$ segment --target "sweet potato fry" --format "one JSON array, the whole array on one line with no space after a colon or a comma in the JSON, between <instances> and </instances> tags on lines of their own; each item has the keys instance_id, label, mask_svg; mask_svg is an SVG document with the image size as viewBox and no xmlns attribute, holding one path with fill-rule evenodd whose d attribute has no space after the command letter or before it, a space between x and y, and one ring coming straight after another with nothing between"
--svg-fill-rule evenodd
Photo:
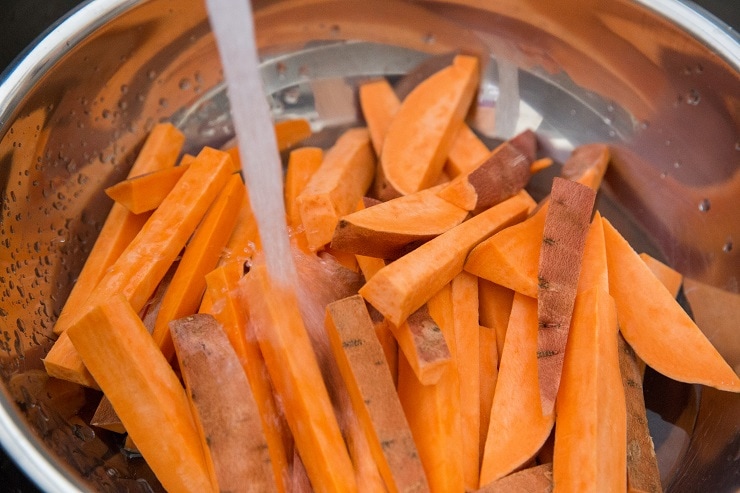
<instances>
[{"instance_id":1,"label":"sweet potato fry","mask_svg":"<svg viewBox=\"0 0 740 493\"><path fill-rule=\"evenodd\" d=\"M156 209L175 185L188 168L189 164L171 167L130 178L105 189L105 193L112 199L125 207L134 214L139 214Z\"/></svg>"},{"instance_id":2,"label":"sweet potato fry","mask_svg":"<svg viewBox=\"0 0 740 493\"><path fill-rule=\"evenodd\" d=\"M474 57L460 55L455 57L453 63L422 82L407 96L389 127L383 146L381 157L382 176L394 190L403 195L415 192L435 184L441 172L454 139L462 125L478 84L479 72L478 60Z\"/></svg>"},{"instance_id":3,"label":"sweet potato fry","mask_svg":"<svg viewBox=\"0 0 740 493\"><path fill-rule=\"evenodd\" d=\"M298 207L310 250L315 251L331 241L335 229L340 217L355 210L357 201L364 195L372 182L375 170L375 159L371 146L367 129L355 128L345 132L325 155L321 166L312 176L305 188L297 198Z\"/></svg>"},{"instance_id":4,"label":"sweet potato fry","mask_svg":"<svg viewBox=\"0 0 740 493\"><path fill-rule=\"evenodd\" d=\"M455 342L455 353L453 360L458 372L460 387L461 424L465 486L469 491L478 487L479 481L480 451L480 430L481 424L480 407L481 403L480 386L480 340L478 314L478 277L463 271L456 275L451 282L451 292Z\"/></svg>"},{"instance_id":5,"label":"sweet potato fry","mask_svg":"<svg viewBox=\"0 0 740 493\"><path fill-rule=\"evenodd\" d=\"M598 285L578 294L566 350L561 384L556 403L557 425L555 429L555 440L553 466L554 491L627 491L626 460L627 452L625 395L622 389L617 342L617 316L611 296Z\"/></svg>"},{"instance_id":6,"label":"sweet potato fry","mask_svg":"<svg viewBox=\"0 0 740 493\"><path fill-rule=\"evenodd\" d=\"M274 128L278 149L282 151L289 149L303 140L311 136L312 132L309 122L304 119L292 119L278 122L274 124Z\"/></svg>"},{"instance_id":7,"label":"sweet potato fry","mask_svg":"<svg viewBox=\"0 0 740 493\"><path fill-rule=\"evenodd\" d=\"M213 304L209 313L220 323L237 355L247 377L259 410L270 456L274 475L279 491L289 491L290 477L290 450L292 446L292 436L284 416L276 402L272 383L266 368L264 359L255 336L247 321L247 317L239 296L239 282L243 275L243 266L237 262L231 262L215 269L206 275L207 292L212 296Z\"/></svg>"},{"instance_id":8,"label":"sweet potato fry","mask_svg":"<svg viewBox=\"0 0 740 493\"><path fill-rule=\"evenodd\" d=\"M565 162L561 171L561 177L578 182L595 190L599 189L610 160L610 153L608 147L603 144L596 143L583 145L576 148Z\"/></svg>"},{"instance_id":9,"label":"sweet potato fry","mask_svg":"<svg viewBox=\"0 0 740 493\"><path fill-rule=\"evenodd\" d=\"M537 350L540 391L544 416L552 412L559 384L568 332L577 290L584 248L595 200L595 192L590 188L570 180L554 178L550 204L545 221L538 270L538 321L539 325Z\"/></svg>"},{"instance_id":10,"label":"sweet potato fry","mask_svg":"<svg viewBox=\"0 0 740 493\"><path fill-rule=\"evenodd\" d=\"M204 448L208 449L212 460L219 491L247 491L260 492L277 491L271 467L271 461L256 402L238 357L219 323L211 315L200 314L174 320L169 325L180 369L201 435Z\"/></svg>"},{"instance_id":11,"label":"sweet potato fry","mask_svg":"<svg viewBox=\"0 0 740 493\"><path fill-rule=\"evenodd\" d=\"M285 205L289 226L296 227L300 222L300 214L297 202L297 198L309 182L311 177L321 165L323 158L323 152L320 148L310 147L304 147L293 150L290 154L287 167L285 179Z\"/></svg>"},{"instance_id":12,"label":"sweet potato fry","mask_svg":"<svg viewBox=\"0 0 740 493\"><path fill-rule=\"evenodd\" d=\"M364 208L342 217L338 222L331 241L332 248L352 252L357 254L386 259L394 259L404 254L411 248L419 245L462 223L468 217L468 212L440 198L434 193L439 189L435 187Z\"/></svg>"},{"instance_id":13,"label":"sweet potato fry","mask_svg":"<svg viewBox=\"0 0 740 493\"><path fill-rule=\"evenodd\" d=\"M549 436L554 423L554 414L543 415L539 392L537 364L537 300L515 293L495 390L480 474L480 486L482 487L505 476L522 466L534 456Z\"/></svg>"},{"instance_id":14,"label":"sweet potato fry","mask_svg":"<svg viewBox=\"0 0 740 493\"><path fill-rule=\"evenodd\" d=\"M241 294L249 309L250 323L253 327L278 397L283 404L284 412L312 485L318 490L343 492L357 490L353 467L336 419L311 343L305 329L295 294L284 286L277 285L270 279L264 264L258 263L252 267L241 283Z\"/></svg>"},{"instance_id":15,"label":"sweet potato fry","mask_svg":"<svg viewBox=\"0 0 740 493\"><path fill-rule=\"evenodd\" d=\"M452 178L470 172L477 167L489 156L490 152L488 148L468 125L463 124L460 128L449 152L443 170Z\"/></svg>"},{"instance_id":16,"label":"sweet potato fry","mask_svg":"<svg viewBox=\"0 0 740 493\"><path fill-rule=\"evenodd\" d=\"M467 255L475 245L500 229L522 219L535 204L529 195L522 191L515 196L487 210L419 247L383 268L359 290L360 294L391 321L397 327L412 313L420 307L437 291L461 271Z\"/></svg>"},{"instance_id":17,"label":"sweet potato fry","mask_svg":"<svg viewBox=\"0 0 740 493\"><path fill-rule=\"evenodd\" d=\"M437 382L446 368L451 362L452 358L445 338L437 323L432 319L427 306L423 306L414 312L398 327L388 323L388 328L393 335L398 344L398 348L404 353L407 362L422 385L430 385Z\"/></svg>"},{"instance_id":18,"label":"sweet potato fry","mask_svg":"<svg viewBox=\"0 0 740 493\"><path fill-rule=\"evenodd\" d=\"M455 365L449 364L437 382L432 385L422 385L409 366L404 356L400 353L399 362L398 393L432 492L464 491L464 463L462 453L462 439L459 377ZM452 346L454 343L451 286L447 284L429 300L430 313Z\"/></svg>"},{"instance_id":19,"label":"sweet potato fry","mask_svg":"<svg viewBox=\"0 0 740 493\"><path fill-rule=\"evenodd\" d=\"M503 347L514 295L514 291L481 278L479 278L479 316L480 324L494 330L497 357L496 364L498 368L499 359L503 351Z\"/></svg>"},{"instance_id":20,"label":"sweet potato fry","mask_svg":"<svg viewBox=\"0 0 740 493\"><path fill-rule=\"evenodd\" d=\"M205 275L215 268L236 222L238 211L244 198L244 186L239 175L232 175L229 181L209 209L187 245L169 286L165 294L158 312L152 336L159 346L166 358L170 360L174 353L169 325L171 321L192 314L196 312L206 287Z\"/></svg>"},{"instance_id":21,"label":"sweet potato fry","mask_svg":"<svg viewBox=\"0 0 740 493\"><path fill-rule=\"evenodd\" d=\"M532 215L520 223L512 225L498 232L475 247L471 252L465 264L465 270L482 278L533 298L537 297L537 282L538 262L545 219L549 205L549 200L540 206Z\"/></svg>"},{"instance_id":22,"label":"sweet potato fry","mask_svg":"<svg viewBox=\"0 0 740 493\"><path fill-rule=\"evenodd\" d=\"M364 300L356 295L327 305L326 327L332 349L362 427L369 441L373 455L389 492L414 492L424 490L428 488L425 474L389 370L384 367L384 352L375 336L373 324L367 312Z\"/></svg>"},{"instance_id":23,"label":"sweet potato fry","mask_svg":"<svg viewBox=\"0 0 740 493\"><path fill-rule=\"evenodd\" d=\"M649 428L645 405L643 386L643 368L634 352L624 339L622 335L618 334L619 365L625 397L626 409L626 461L628 489L630 493L662 493L660 473L653 443Z\"/></svg>"},{"instance_id":24,"label":"sweet potato fry","mask_svg":"<svg viewBox=\"0 0 740 493\"><path fill-rule=\"evenodd\" d=\"M479 390L480 398L480 402L479 453L479 457L483 456L490 418L490 414L493 401L494 392L498 377L498 365L499 357L497 347L496 333L494 329L481 325L479 325L479 378L480 386Z\"/></svg>"},{"instance_id":25,"label":"sweet potato fry","mask_svg":"<svg viewBox=\"0 0 740 493\"><path fill-rule=\"evenodd\" d=\"M123 207L114 203L107 217L104 225L69 295L53 329L55 334L61 334L69 325L81 310L88 297L107 269L111 266L142 227L148 218L148 214L139 216L132 214ZM149 134L128 175L129 178L174 166L184 140L184 134L168 123L156 124Z\"/></svg>"},{"instance_id":26,"label":"sweet potato fry","mask_svg":"<svg viewBox=\"0 0 740 493\"><path fill-rule=\"evenodd\" d=\"M697 383L732 392L740 392L740 379L729 365L664 286L653 274L628 243L606 219L602 219L606 238L609 275L609 289L616 303L621 333L640 358L649 366L672 379L689 383Z\"/></svg>"},{"instance_id":27,"label":"sweet potato fry","mask_svg":"<svg viewBox=\"0 0 740 493\"><path fill-rule=\"evenodd\" d=\"M203 448L186 394L173 370L161 353L135 311L122 295L114 295L93 306L66 332L84 363L112 403L125 428L156 476L167 490L201 492L218 491L209 472L208 458Z\"/></svg>"}]
</instances>

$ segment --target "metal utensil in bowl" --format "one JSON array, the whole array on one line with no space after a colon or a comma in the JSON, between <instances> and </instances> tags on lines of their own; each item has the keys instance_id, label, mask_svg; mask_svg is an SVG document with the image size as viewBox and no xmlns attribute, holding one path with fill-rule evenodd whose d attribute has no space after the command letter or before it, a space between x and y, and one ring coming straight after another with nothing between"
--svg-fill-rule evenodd
<instances>
[{"instance_id":1,"label":"metal utensil in bowl","mask_svg":"<svg viewBox=\"0 0 740 493\"><path fill-rule=\"evenodd\" d=\"M480 55L486 64L472 127L492 140L523 126L535 129L546 152L561 160L576 145L600 140L611 144L614 157L598 207L637 248L663 259L686 275L730 292L738 293L740 158L740 42L736 33L679 0L474 1L266 0L254 2L258 44L263 59L262 72L275 118L305 117L317 131L310 142L327 147L340 129L359 121L354 92L359 82L382 74L397 82L420 64L459 50ZM121 454L122 437L88 425L88 420L98 393L46 378L40 360L53 342L52 326L111 204L101 190L125 175L147 131L157 120L171 120L187 133L189 150L226 143L233 133L215 45L202 3L170 0L94 0L78 9L5 74L0 89L0 332L0 441L26 472L46 491L157 489L158 484L141 460ZM678 384L648 373L646 395L664 486L669 491L735 491L740 485L735 455L740 443L740 397Z\"/></svg>"}]
</instances>

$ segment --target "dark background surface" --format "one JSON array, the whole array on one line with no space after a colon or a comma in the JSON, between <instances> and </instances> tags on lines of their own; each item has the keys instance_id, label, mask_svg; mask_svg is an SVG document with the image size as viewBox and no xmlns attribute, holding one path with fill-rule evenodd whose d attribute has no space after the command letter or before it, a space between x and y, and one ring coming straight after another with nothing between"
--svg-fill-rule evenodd
<instances>
[{"instance_id":1,"label":"dark background surface","mask_svg":"<svg viewBox=\"0 0 740 493\"><path fill-rule=\"evenodd\" d=\"M3 0L0 16L0 73L38 36L81 2L77 0ZM0 447L0 491L11 493L35 493L39 491L15 466ZM736 30L740 30L740 3L736 0L697 0L696 3L721 18Z\"/></svg>"}]
</instances>

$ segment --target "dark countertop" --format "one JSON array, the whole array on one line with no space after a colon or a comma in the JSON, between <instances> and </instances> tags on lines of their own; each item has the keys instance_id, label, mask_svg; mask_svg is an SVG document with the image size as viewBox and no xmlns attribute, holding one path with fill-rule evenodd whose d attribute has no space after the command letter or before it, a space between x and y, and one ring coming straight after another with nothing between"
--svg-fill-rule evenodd
<instances>
[{"instance_id":1,"label":"dark countertop","mask_svg":"<svg viewBox=\"0 0 740 493\"><path fill-rule=\"evenodd\" d=\"M82 2L78 0L9 0L3 4L3 13L0 17L0 72L5 69L22 50L31 43L41 33L66 13ZM40 491L15 466L0 447L0 490L11 493L35 493ZM725 21L736 30L740 31L740 4L732 0L697 0L695 2Z\"/></svg>"}]
</instances>

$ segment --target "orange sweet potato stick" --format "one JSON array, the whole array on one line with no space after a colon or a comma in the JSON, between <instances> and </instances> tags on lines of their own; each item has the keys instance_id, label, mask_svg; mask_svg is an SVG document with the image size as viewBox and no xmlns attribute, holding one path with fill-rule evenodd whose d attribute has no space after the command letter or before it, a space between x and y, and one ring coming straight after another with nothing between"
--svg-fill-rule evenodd
<instances>
[{"instance_id":1,"label":"orange sweet potato stick","mask_svg":"<svg viewBox=\"0 0 740 493\"><path fill-rule=\"evenodd\" d=\"M166 358L170 360L174 353L169 325L171 321L196 312L206 287L205 275L215 268L236 222L238 211L244 198L244 186L239 175L232 175L227 184L213 203L187 245L170 284L165 294L158 312L152 336L161 349Z\"/></svg>"},{"instance_id":2,"label":"orange sweet potato stick","mask_svg":"<svg viewBox=\"0 0 740 493\"><path fill-rule=\"evenodd\" d=\"M331 241L331 248L353 252L357 254L387 259L397 258L408 250L429 240L462 223L468 217L468 212L437 196L437 186L411 194L386 201L370 207L360 209L342 217L338 222Z\"/></svg>"},{"instance_id":3,"label":"orange sweet potato stick","mask_svg":"<svg viewBox=\"0 0 740 493\"><path fill-rule=\"evenodd\" d=\"M480 449L480 430L481 424L480 407L481 403L480 386L480 341L478 313L478 277L463 271L458 274L451 282L452 307L454 322L455 350L454 361L459 375L460 389L461 424L465 483L466 489L471 490L477 488L479 483Z\"/></svg>"},{"instance_id":4,"label":"orange sweet potato stick","mask_svg":"<svg viewBox=\"0 0 740 493\"><path fill-rule=\"evenodd\" d=\"M644 398L643 382L643 368L634 352L624 339L622 335L618 334L619 365L625 397L626 409L626 461L628 488L629 493L661 493L663 490L654 447L648 424Z\"/></svg>"},{"instance_id":5,"label":"orange sweet potato stick","mask_svg":"<svg viewBox=\"0 0 740 493\"><path fill-rule=\"evenodd\" d=\"M609 294L598 285L579 294L576 303L566 351L561 384L556 403L557 423L555 434L553 466L554 491L627 491L626 455L626 407L619 366L617 339L618 330L616 312Z\"/></svg>"},{"instance_id":6,"label":"orange sweet potato stick","mask_svg":"<svg viewBox=\"0 0 740 493\"><path fill-rule=\"evenodd\" d=\"M237 355L248 379L260 413L270 455L275 479L279 491L289 491L290 477L290 450L292 446L292 436L285 419L276 402L272 383L266 368L263 356L255 336L247 321L247 316L240 298L239 282L243 275L243 266L237 262L231 262L215 269L206 275L207 291L214 302L209 312L220 323Z\"/></svg>"},{"instance_id":7,"label":"orange sweet potato stick","mask_svg":"<svg viewBox=\"0 0 740 493\"><path fill-rule=\"evenodd\" d=\"M141 310L182 249L215 197L223 187L231 174L232 163L228 154L205 147L162 204L153 214L111 267L106 272L90 295L85 306L91 307L115 294L122 294L131 304L135 311ZM86 370L69 339L62 333L44 360L45 368L50 375L69 380L85 385L94 385L94 381ZM72 326L85 310L80 313L70 314L74 318L68 326Z\"/></svg>"},{"instance_id":8,"label":"orange sweet potato stick","mask_svg":"<svg viewBox=\"0 0 740 493\"><path fill-rule=\"evenodd\" d=\"M465 270L482 278L533 298L537 297L537 280L538 262L545 219L549 205L548 201L540 206L532 215L523 221L505 228L476 246L469 255L465 264Z\"/></svg>"},{"instance_id":9,"label":"orange sweet potato stick","mask_svg":"<svg viewBox=\"0 0 740 493\"><path fill-rule=\"evenodd\" d=\"M201 492L218 491L209 470L209 458L203 448L186 394L174 372L159 350L133 308L122 295L114 295L89 308L81 318L65 332L73 343L84 362L111 402L126 429L154 473L167 490Z\"/></svg>"},{"instance_id":10,"label":"orange sweet potato stick","mask_svg":"<svg viewBox=\"0 0 740 493\"><path fill-rule=\"evenodd\" d=\"M449 364L437 382L432 385L421 385L401 352L399 360L398 393L428 480L431 492L465 491L462 449L463 445L462 438L459 377L455 365ZM451 286L447 284L429 300L429 311L452 346L454 342Z\"/></svg>"},{"instance_id":11,"label":"orange sweet potato stick","mask_svg":"<svg viewBox=\"0 0 740 493\"><path fill-rule=\"evenodd\" d=\"M606 219L602 219L606 239L609 276L609 289L616 303L621 333L640 358L649 366L672 379L689 383L697 383L732 392L740 392L740 379L669 292L653 274L628 243Z\"/></svg>"},{"instance_id":12,"label":"orange sweet potato stick","mask_svg":"<svg viewBox=\"0 0 740 493\"><path fill-rule=\"evenodd\" d=\"M404 354L407 362L422 385L430 385L436 383L452 360L451 354L443 333L429 313L428 306L424 305L413 313L398 327L388 323L388 327L397 342L399 348Z\"/></svg>"},{"instance_id":13,"label":"orange sweet potato stick","mask_svg":"<svg viewBox=\"0 0 740 493\"><path fill-rule=\"evenodd\" d=\"M312 485L317 491L356 491L357 487L352 464L338 425L318 363L302 319L294 292L272 282L263 263L258 263L252 267L241 284L241 296L248 306L250 320L279 400L283 403L284 412Z\"/></svg>"},{"instance_id":14,"label":"orange sweet potato stick","mask_svg":"<svg viewBox=\"0 0 740 493\"><path fill-rule=\"evenodd\" d=\"M595 192L591 188L570 180L554 178L550 204L545 221L538 270L538 321L539 325L537 350L540 391L544 416L550 414L553 408L561 375L564 354L578 283L585 244L595 200Z\"/></svg>"},{"instance_id":15,"label":"orange sweet potato stick","mask_svg":"<svg viewBox=\"0 0 740 493\"><path fill-rule=\"evenodd\" d=\"M271 461L256 402L238 358L220 324L211 315L199 314L172 321L170 327L179 365L205 449L209 450L219 491L235 491L245 489L256 492L278 491L272 472Z\"/></svg>"},{"instance_id":16,"label":"orange sweet potato stick","mask_svg":"<svg viewBox=\"0 0 740 493\"><path fill-rule=\"evenodd\" d=\"M56 335L61 334L69 325L71 321L82 309L88 297L105 272L115 261L148 219L148 215L139 216L132 214L123 207L114 203L107 217L104 225L67 299L53 330ZM156 124L149 134L130 171L128 176L133 177L174 166L184 140L184 135L172 125L168 123Z\"/></svg>"},{"instance_id":17,"label":"orange sweet potato stick","mask_svg":"<svg viewBox=\"0 0 740 493\"><path fill-rule=\"evenodd\" d=\"M380 156L386 135L393 119L400 108L401 102L386 79L379 79L361 85L359 91L361 109L369 130L376 155ZM444 170L448 175L454 177L460 174L471 170L488 156L489 150L468 125L462 124L450 148Z\"/></svg>"},{"instance_id":18,"label":"orange sweet potato stick","mask_svg":"<svg viewBox=\"0 0 740 493\"><path fill-rule=\"evenodd\" d=\"M371 448L375 460L389 492L412 492L424 490L428 488L425 474L389 370L379 363L384 360L383 349L375 337L375 331L363 299L356 295L327 305L326 328L333 353L345 382L354 408Z\"/></svg>"},{"instance_id":19,"label":"orange sweet potato stick","mask_svg":"<svg viewBox=\"0 0 740 493\"><path fill-rule=\"evenodd\" d=\"M330 242L340 217L355 210L357 202L367 191L373 179L375 168L375 159L371 146L367 129L355 128L345 132L325 155L321 166L312 176L305 188L298 197L297 202L309 247L313 252Z\"/></svg>"},{"instance_id":20,"label":"orange sweet potato stick","mask_svg":"<svg viewBox=\"0 0 740 493\"><path fill-rule=\"evenodd\" d=\"M599 189L610 160L610 154L609 149L605 144L595 143L576 147L564 164L561 174L563 178L576 181L595 190Z\"/></svg>"},{"instance_id":21,"label":"orange sweet potato stick","mask_svg":"<svg viewBox=\"0 0 740 493\"><path fill-rule=\"evenodd\" d=\"M289 225L295 227L301 223L297 200L298 195L303 191L313 175L321 165L323 158L323 152L320 148L310 147L303 147L291 151L288 162L285 179L285 205Z\"/></svg>"},{"instance_id":22,"label":"orange sweet potato stick","mask_svg":"<svg viewBox=\"0 0 740 493\"><path fill-rule=\"evenodd\" d=\"M292 119L278 122L274 124L274 129L279 150L284 151L294 146L303 140L311 136L312 132L309 122L304 119Z\"/></svg>"},{"instance_id":23,"label":"orange sweet potato stick","mask_svg":"<svg viewBox=\"0 0 740 493\"><path fill-rule=\"evenodd\" d=\"M470 172L474 169L489 156L490 152L488 148L468 125L463 124L459 130L447 157L448 158L443 169L451 178Z\"/></svg>"},{"instance_id":24,"label":"orange sweet potato stick","mask_svg":"<svg viewBox=\"0 0 740 493\"><path fill-rule=\"evenodd\" d=\"M261 243L255 217L252 210L248 192L245 186L244 191L245 197L239 210L235 227L224 249L224 252L219 263L235 262L243 264L252 258L253 254L261 248Z\"/></svg>"},{"instance_id":25,"label":"orange sweet potato stick","mask_svg":"<svg viewBox=\"0 0 740 493\"><path fill-rule=\"evenodd\" d=\"M105 194L135 214L139 214L156 209L161 203L190 165L186 164L160 170L130 178L105 189Z\"/></svg>"},{"instance_id":26,"label":"orange sweet potato stick","mask_svg":"<svg viewBox=\"0 0 740 493\"><path fill-rule=\"evenodd\" d=\"M480 487L484 486L507 475L525 464L536 455L549 436L554 423L554 414L543 415L539 396L537 362L537 301L519 293L515 293L495 390L480 473Z\"/></svg>"},{"instance_id":27,"label":"orange sweet potato stick","mask_svg":"<svg viewBox=\"0 0 740 493\"><path fill-rule=\"evenodd\" d=\"M474 246L498 230L522 219L534 205L533 199L523 191L515 196L485 211L428 242L384 267L360 289L359 293L394 324L398 326L412 313L419 308L437 291L461 271L467 256Z\"/></svg>"},{"instance_id":28,"label":"orange sweet potato stick","mask_svg":"<svg viewBox=\"0 0 740 493\"><path fill-rule=\"evenodd\" d=\"M415 192L435 184L442 170L449 151L474 97L479 77L479 63L476 57L460 55L455 57L452 64L426 79L407 96L389 127L382 147L381 164L383 177L393 189L402 195Z\"/></svg>"}]
</instances>

